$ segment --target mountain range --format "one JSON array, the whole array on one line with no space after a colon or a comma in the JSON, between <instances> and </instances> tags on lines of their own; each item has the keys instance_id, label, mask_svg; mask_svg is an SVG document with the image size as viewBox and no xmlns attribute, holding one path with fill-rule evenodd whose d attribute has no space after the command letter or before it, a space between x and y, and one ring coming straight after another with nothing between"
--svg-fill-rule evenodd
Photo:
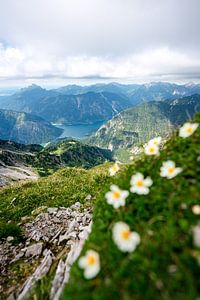
<instances>
[{"instance_id":1,"label":"mountain range","mask_svg":"<svg viewBox=\"0 0 200 300\"><path fill-rule=\"evenodd\" d=\"M167 99L175 99L182 97L200 93L200 85L196 84L178 85L179 84L156 82L157 83L141 84L121 84L117 83L101 84L97 84L88 86L70 85L55 89L47 90L34 84L26 88L22 89L10 96L0 96L0 108L7 109L34 114L43 118L52 123L67 124L84 124L93 123L97 121L107 121L126 108L131 107L142 102L151 101L163 101Z\"/></svg>"},{"instance_id":2,"label":"mountain range","mask_svg":"<svg viewBox=\"0 0 200 300\"><path fill-rule=\"evenodd\" d=\"M70 85L55 89L47 90L34 84L28 87L19 90L12 95L0 96L1 121L0 126L0 139L11 139L18 142L25 143L45 143L53 140L61 135L62 131L51 124L71 125L82 124L92 124L100 121L105 123L111 120L89 139L89 143L112 149L116 149L123 145L127 146L140 143L145 140L154 133L161 134L169 133L176 123L180 124L182 120L186 120L184 109L188 108L188 102L183 109L179 102L185 103L186 98L194 94L200 94L200 84L177 85L179 84L157 82L146 84L121 84L117 83L101 84L96 84L88 86ZM123 131L119 127L119 118L126 119ZM134 126L139 127L144 126L143 133L138 136L138 132L134 128ZM140 125L132 124L132 119L137 120L137 117L129 117L133 114L138 114L138 121ZM193 117L195 109L193 105L197 105L192 102L193 110L191 113ZM163 112L169 111L171 112L170 116ZM154 103L148 105L149 101Z\"/></svg>"},{"instance_id":3,"label":"mountain range","mask_svg":"<svg viewBox=\"0 0 200 300\"><path fill-rule=\"evenodd\" d=\"M132 105L126 96L109 92L98 92L88 91L87 93L75 95L66 95L53 90L49 91L35 85L33 85L27 88L22 89L13 95L6 97L0 97L0 108L16 110L17 111L29 113L37 115L52 123L67 124L87 124L110 119L116 114L126 108Z\"/></svg>"}]
</instances>

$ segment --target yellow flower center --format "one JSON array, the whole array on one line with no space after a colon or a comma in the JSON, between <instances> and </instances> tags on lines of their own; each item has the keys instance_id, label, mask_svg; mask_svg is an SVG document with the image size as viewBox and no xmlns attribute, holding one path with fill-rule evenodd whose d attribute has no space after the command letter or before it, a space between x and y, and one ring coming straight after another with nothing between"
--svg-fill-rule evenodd
<instances>
[{"instance_id":1,"label":"yellow flower center","mask_svg":"<svg viewBox=\"0 0 200 300\"><path fill-rule=\"evenodd\" d=\"M129 230L126 230L122 231L121 235L124 240L128 240L130 236L130 231Z\"/></svg>"},{"instance_id":2,"label":"yellow flower center","mask_svg":"<svg viewBox=\"0 0 200 300\"><path fill-rule=\"evenodd\" d=\"M172 174L174 172L175 168L176 167L169 167L168 169L168 173Z\"/></svg>"},{"instance_id":3,"label":"yellow flower center","mask_svg":"<svg viewBox=\"0 0 200 300\"><path fill-rule=\"evenodd\" d=\"M149 147L149 152L152 153L154 153L155 150L152 146L150 149Z\"/></svg>"},{"instance_id":4,"label":"yellow flower center","mask_svg":"<svg viewBox=\"0 0 200 300\"><path fill-rule=\"evenodd\" d=\"M116 199L116 200L120 198L120 192L118 191L114 191L113 194L114 199Z\"/></svg>"},{"instance_id":5,"label":"yellow flower center","mask_svg":"<svg viewBox=\"0 0 200 300\"><path fill-rule=\"evenodd\" d=\"M90 265L94 265L96 262L96 260L94 256L93 255L89 255L87 258L87 264Z\"/></svg>"},{"instance_id":6,"label":"yellow flower center","mask_svg":"<svg viewBox=\"0 0 200 300\"><path fill-rule=\"evenodd\" d=\"M117 165L114 165L113 167L113 171L117 171L118 170Z\"/></svg>"},{"instance_id":7,"label":"yellow flower center","mask_svg":"<svg viewBox=\"0 0 200 300\"><path fill-rule=\"evenodd\" d=\"M192 131L192 127L188 127L186 130L187 133L192 133L193 129Z\"/></svg>"},{"instance_id":8,"label":"yellow flower center","mask_svg":"<svg viewBox=\"0 0 200 300\"><path fill-rule=\"evenodd\" d=\"M142 180L138 180L136 184L138 187L143 187L144 185L144 181Z\"/></svg>"}]
</instances>

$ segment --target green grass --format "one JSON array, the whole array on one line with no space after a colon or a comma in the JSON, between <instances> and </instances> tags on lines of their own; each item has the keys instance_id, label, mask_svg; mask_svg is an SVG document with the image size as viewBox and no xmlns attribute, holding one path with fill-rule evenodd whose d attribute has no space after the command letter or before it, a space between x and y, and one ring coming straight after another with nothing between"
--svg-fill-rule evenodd
<instances>
[{"instance_id":1,"label":"green grass","mask_svg":"<svg viewBox=\"0 0 200 300\"><path fill-rule=\"evenodd\" d=\"M193 245L191 229L200 221L199 216L193 214L191 210L192 205L200 203L200 127L193 136L183 139L175 135L171 138L162 151L159 158L149 157L144 157L133 165L129 166L125 171L118 174L112 181L123 189L130 189L130 177L136 172L141 172L146 176L151 176L153 183L149 194L144 196L132 194L127 198L126 206L116 210L105 202L105 194L109 189L110 181L101 187L101 192L97 199L94 212L94 223L92 232L82 252L82 256L87 249L93 249L99 252L101 263L101 270L97 277L91 280L84 279L82 272L76 262L72 268L70 280L66 287L61 299L97 300L118 299L126 300L141 299L155 300L159 299L194 300L200 298L200 266L196 258L200 258L200 250ZM113 224L118 221L123 221L129 224L131 229L138 232L141 237L141 243L133 253L128 254L120 252L112 240L112 230ZM170 159L175 161L178 167L182 167L184 171L176 177L170 180L160 177L159 172L162 162ZM200 123L200 115L194 120ZM183 204L186 204L187 208L183 210ZM171 274L170 269L177 269Z\"/></svg>"},{"instance_id":2,"label":"green grass","mask_svg":"<svg viewBox=\"0 0 200 300\"><path fill-rule=\"evenodd\" d=\"M102 186L109 176L107 171L109 164L104 165L88 170L73 168L67 168L60 170L48 177L39 179L37 182L30 182L23 184L17 184L0 189L0 223L1 227L0 234L0 238L12 235L12 228L17 229L16 223L20 221L21 217L30 216L32 211L41 206L56 207L61 206L65 206L67 207L78 201L84 204L86 196L89 194L96 197L101 189ZM12 224L6 224L10 219Z\"/></svg>"},{"instance_id":3,"label":"green grass","mask_svg":"<svg viewBox=\"0 0 200 300\"><path fill-rule=\"evenodd\" d=\"M3 222L1 223L0 221L0 239L5 238L9 236L11 236L15 237L15 240L20 240L22 237L22 233L20 227L16 224L9 223L11 224L6 224Z\"/></svg>"}]
</instances>

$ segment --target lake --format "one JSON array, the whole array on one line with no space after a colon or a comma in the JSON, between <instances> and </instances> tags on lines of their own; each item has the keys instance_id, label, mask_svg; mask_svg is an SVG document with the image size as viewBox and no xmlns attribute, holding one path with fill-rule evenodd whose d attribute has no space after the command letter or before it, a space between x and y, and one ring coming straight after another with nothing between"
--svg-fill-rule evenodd
<instances>
[{"instance_id":1,"label":"lake","mask_svg":"<svg viewBox=\"0 0 200 300\"><path fill-rule=\"evenodd\" d=\"M94 131L95 131L104 123L102 122L95 122L97 123L90 124L72 125L64 125L52 124L55 126L64 130L62 134L59 138L71 137L73 138L80 139L86 136Z\"/></svg>"}]
</instances>

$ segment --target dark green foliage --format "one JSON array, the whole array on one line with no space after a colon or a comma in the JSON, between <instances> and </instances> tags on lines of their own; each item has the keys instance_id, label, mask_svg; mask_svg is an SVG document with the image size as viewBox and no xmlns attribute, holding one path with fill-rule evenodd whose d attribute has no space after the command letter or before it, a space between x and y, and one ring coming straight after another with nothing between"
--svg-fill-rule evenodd
<instances>
[{"instance_id":1,"label":"dark green foliage","mask_svg":"<svg viewBox=\"0 0 200 300\"><path fill-rule=\"evenodd\" d=\"M112 161L112 155L111 151L105 149L97 148L99 147L85 145L77 141L73 140L64 140L50 145L44 148L37 156L35 161L35 165L38 169L41 176L43 171L45 175L54 170L54 171L62 167L66 166L71 167L81 167L87 169L103 163L106 161Z\"/></svg>"},{"instance_id":2,"label":"dark green foliage","mask_svg":"<svg viewBox=\"0 0 200 300\"><path fill-rule=\"evenodd\" d=\"M105 193L109 190L110 182L101 187L101 193L97 200L94 213L94 223L92 232L82 252L82 256L87 249L93 249L99 252L101 261L101 271L95 279L89 280L84 279L82 270L75 264L72 269L70 281L66 287L61 299L80 300L92 299L96 300L111 299L130 300L139 299L155 300L159 299L194 300L200 296L200 266L198 262L200 251L193 245L192 236L192 227L198 224L199 216L192 214L191 206L200 202L200 166L199 161L200 157L200 127L191 137L184 139L174 135L165 146L158 158L150 157L144 157L126 170L117 176L111 181L123 189L130 189L130 177L137 172L141 172L146 176L151 176L153 183L149 194L144 196L132 194L128 197L126 206L116 210L105 202ZM112 240L112 225L118 221L127 222L132 230L138 232L141 237L141 243L133 253L127 254L120 252ZM170 180L160 177L159 173L162 162L170 159L175 161L178 167L182 167L184 171L176 177ZM200 122L200 116L195 120Z\"/></svg>"},{"instance_id":3,"label":"dark green foliage","mask_svg":"<svg viewBox=\"0 0 200 300\"><path fill-rule=\"evenodd\" d=\"M8 223L0 222L0 239L4 238L8 238L6 237L10 236L14 237L15 240L18 240L22 238L22 235L21 230L19 226L13 223L9 223L8 225Z\"/></svg>"},{"instance_id":4,"label":"dark green foliage","mask_svg":"<svg viewBox=\"0 0 200 300\"><path fill-rule=\"evenodd\" d=\"M0 141L0 162L8 166L12 166L27 165L37 169L40 176L46 176L52 173L61 168L68 167L79 167L87 169L103 163L107 161L112 161L112 154L110 150L103 149L93 146L89 146L80 142L73 140L66 139L62 140L59 140L55 142L44 148L39 145L26 145L18 144L14 142L6 141Z\"/></svg>"}]
</instances>

